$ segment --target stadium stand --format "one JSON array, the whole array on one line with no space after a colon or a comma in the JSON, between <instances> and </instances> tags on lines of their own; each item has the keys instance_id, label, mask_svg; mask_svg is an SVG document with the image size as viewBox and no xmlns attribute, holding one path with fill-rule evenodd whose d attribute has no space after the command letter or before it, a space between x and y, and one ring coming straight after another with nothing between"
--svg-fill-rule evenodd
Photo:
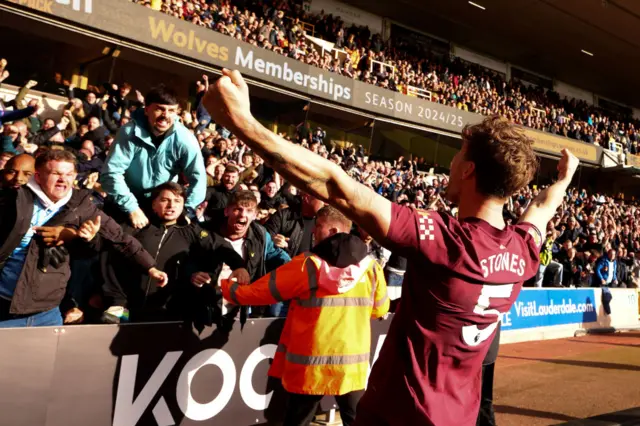
<instances>
[{"instance_id":1,"label":"stadium stand","mask_svg":"<svg viewBox=\"0 0 640 426\"><path fill-rule=\"evenodd\" d=\"M152 2L148 0L139 0L135 2L182 19L320 68L391 90L483 115L500 114L521 125L601 146L614 151L621 149L626 153L638 154L638 122L631 117L598 108L579 100L563 98L552 90L524 84L516 79L507 82L503 75L456 58L430 54L417 56L403 41L392 38L385 44L380 34L374 34L366 27L349 26L337 16L306 13L295 1L263 2L243 2L243 9L231 1L208 3L204 1L172 1ZM321 47L317 39L331 43L335 46L329 51Z\"/></svg>"}]
</instances>

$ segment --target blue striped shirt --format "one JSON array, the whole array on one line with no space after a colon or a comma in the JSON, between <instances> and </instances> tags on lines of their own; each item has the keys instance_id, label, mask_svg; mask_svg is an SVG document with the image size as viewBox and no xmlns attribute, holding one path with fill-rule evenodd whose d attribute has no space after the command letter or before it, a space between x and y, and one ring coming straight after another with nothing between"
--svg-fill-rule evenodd
<instances>
[{"instance_id":1,"label":"blue striped shirt","mask_svg":"<svg viewBox=\"0 0 640 426\"><path fill-rule=\"evenodd\" d=\"M10 300L13 296L18 281L25 261L30 243L35 233L32 228L45 225L59 210L62 206L58 205L54 205L47 209L37 197L34 205L30 226L27 232L25 233L20 242L6 261L4 266L0 272L0 297Z\"/></svg>"}]
</instances>

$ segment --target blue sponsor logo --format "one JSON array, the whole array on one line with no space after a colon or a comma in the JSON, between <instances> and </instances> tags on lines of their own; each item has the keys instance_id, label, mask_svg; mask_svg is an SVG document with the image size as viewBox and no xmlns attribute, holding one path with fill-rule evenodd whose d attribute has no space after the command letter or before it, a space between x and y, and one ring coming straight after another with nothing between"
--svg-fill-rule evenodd
<instances>
[{"instance_id":1,"label":"blue sponsor logo","mask_svg":"<svg viewBox=\"0 0 640 426\"><path fill-rule=\"evenodd\" d=\"M518 298L508 313L502 315L502 330L511 330L569 324L578 324L596 322L597 316L594 289L543 290L523 289Z\"/></svg>"}]
</instances>

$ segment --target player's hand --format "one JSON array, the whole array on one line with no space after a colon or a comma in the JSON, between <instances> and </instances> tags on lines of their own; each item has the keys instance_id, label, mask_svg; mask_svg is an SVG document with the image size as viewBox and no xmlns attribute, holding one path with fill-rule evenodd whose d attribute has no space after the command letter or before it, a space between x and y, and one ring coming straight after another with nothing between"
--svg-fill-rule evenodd
<instances>
[{"instance_id":1,"label":"player's hand","mask_svg":"<svg viewBox=\"0 0 640 426\"><path fill-rule=\"evenodd\" d=\"M203 105L211 114L215 123L229 129L235 130L253 121L253 117L250 110L250 103L248 87L239 71L231 71L227 69L222 69L223 75L213 84L209 88L203 99Z\"/></svg>"},{"instance_id":2,"label":"player's hand","mask_svg":"<svg viewBox=\"0 0 640 426\"><path fill-rule=\"evenodd\" d=\"M43 240L44 243L48 246L60 246L74 239L77 235L75 231L69 228L66 228L62 226L43 226L41 227L35 227L34 230Z\"/></svg>"},{"instance_id":3,"label":"player's hand","mask_svg":"<svg viewBox=\"0 0 640 426\"><path fill-rule=\"evenodd\" d=\"M208 75L204 74L203 75L202 77L203 81L207 82L208 80Z\"/></svg>"},{"instance_id":4,"label":"player's hand","mask_svg":"<svg viewBox=\"0 0 640 426\"><path fill-rule=\"evenodd\" d=\"M100 230L101 222L101 216L98 215L94 220L88 220L83 223L80 227L78 231L78 236L84 240L88 242L92 240Z\"/></svg>"},{"instance_id":5,"label":"player's hand","mask_svg":"<svg viewBox=\"0 0 640 426\"><path fill-rule=\"evenodd\" d=\"M65 313L64 320L64 324L78 324L83 322L84 316L83 311L77 308L73 308L71 309Z\"/></svg>"},{"instance_id":6,"label":"player's hand","mask_svg":"<svg viewBox=\"0 0 640 426\"><path fill-rule=\"evenodd\" d=\"M191 279L191 283L197 287L202 287L206 284L210 284L212 280L209 274L205 272L196 272L192 274Z\"/></svg>"},{"instance_id":7,"label":"player's hand","mask_svg":"<svg viewBox=\"0 0 640 426\"><path fill-rule=\"evenodd\" d=\"M138 209L129 214L130 219L133 226L137 229L141 229L148 225L149 221L142 209L138 208Z\"/></svg>"},{"instance_id":8,"label":"player's hand","mask_svg":"<svg viewBox=\"0 0 640 426\"><path fill-rule=\"evenodd\" d=\"M250 284L251 278L250 280L250 276L248 272L245 268L241 268L233 271L229 277L229 281L235 281L239 283L241 285L246 285Z\"/></svg>"},{"instance_id":9,"label":"player's hand","mask_svg":"<svg viewBox=\"0 0 640 426\"><path fill-rule=\"evenodd\" d=\"M279 234L275 236L273 240L275 245L280 248L284 249L288 248L288 244L289 238L287 238L282 235Z\"/></svg>"},{"instance_id":10,"label":"player's hand","mask_svg":"<svg viewBox=\"0 0 640 426\"><path fill-rule=\"evenodd\" d=\"M169 280L168 281L168 277L166 273L157 269L158 268L152 267L148 272L149 276L157 281L157 286L159 287L163 287L167 285Z\"/></svg>"},{"instance_id":11,"label":"player's hand","mask_svg":"<svg viewBox=\"0 0 640 426\"><path fill-rule=\"evenodd\" d=\"M558 164L559 180L571 180L579 164L579 159L566 148L562 150L562 157Z\"/></svg>"}]
</instances>

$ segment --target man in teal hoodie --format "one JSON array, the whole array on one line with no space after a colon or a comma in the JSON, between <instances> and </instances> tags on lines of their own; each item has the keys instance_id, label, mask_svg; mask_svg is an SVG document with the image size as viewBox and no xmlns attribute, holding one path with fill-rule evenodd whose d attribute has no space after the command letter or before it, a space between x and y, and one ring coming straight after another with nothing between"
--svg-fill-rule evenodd
<instances>
[{"instance_id":1,"label":"man in teal hoodie","mask_svg":"<svg viewBox=\"0 0 640 426\"><path fill-rule=\"evenodd\" d=\"M204 201L206 192L206 173L203 159L198 142L193 134L177 120L178 108L177 97L173 91L161 85L151 90L145 98L145 108L134 111L132 121L119 130L106 162L100 179L103 189L122 212L127 214L132 225L139 229L144 227L150 222L142 209L152 190L159 185L175 179L182 173L188 183L186 205L188 211L193 212L198 205Z\"/></svg>"}]
</instances>

